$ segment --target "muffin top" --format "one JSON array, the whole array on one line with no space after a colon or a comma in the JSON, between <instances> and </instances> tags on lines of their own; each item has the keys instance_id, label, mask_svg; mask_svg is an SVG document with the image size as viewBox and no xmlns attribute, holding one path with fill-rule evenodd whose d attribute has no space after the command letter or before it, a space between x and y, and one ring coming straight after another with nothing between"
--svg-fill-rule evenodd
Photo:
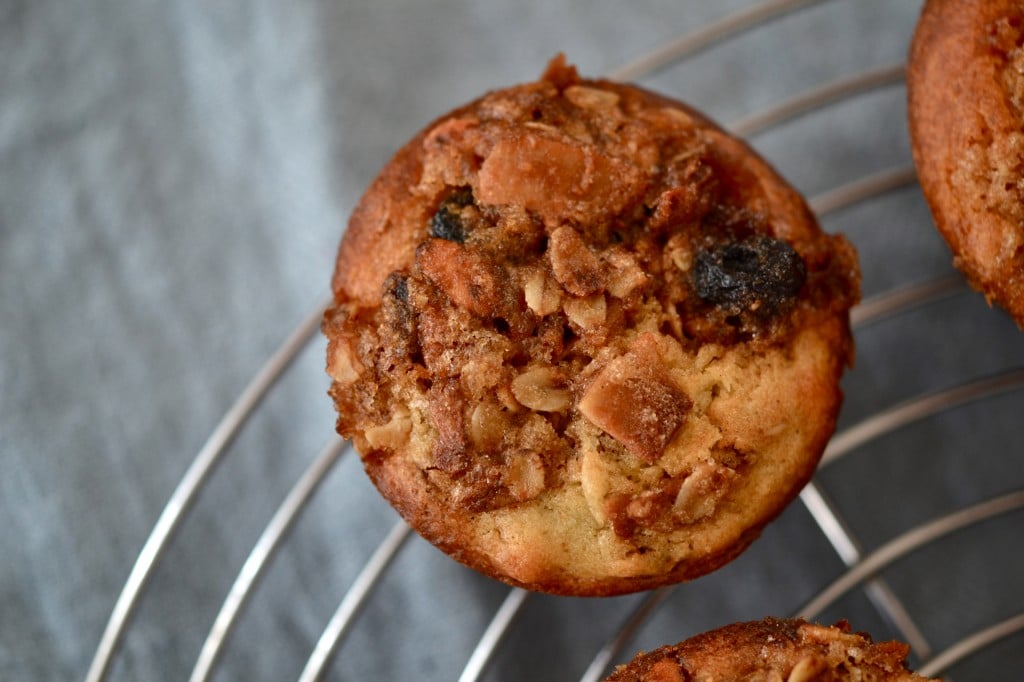
<instances>
[{"instance_id":1,"label":"muffin top","mask_svg":"<svg viewBox=\"0 0 1024 682\"><path fill-rule=\"evenodd\" d=\"M437 120L401 149L361 199L342 242L333 281L334 303L323 322L339 432L353 440L375 485L421 534L460 561L517 586L565 594L613 594L703 575L740 553L808 480L835 425L841 369L852 357L847 311L859 296L856 257L848 241L822 233L802 198L748 148L689 107L633 86L585 79L558 57L539 81L493 92Z\"/></svg>"},{"instance_id":2,"label":"muffin top","mask_svg":"<svg viewBox=\"0 0 1024 682\"><path fill-rule=\"evenodd\" d=\"M1024 326L1024 48L1024 4L1014 0L929 0L925 5L912 43L908 68L909 121L914 158L921 185L938 228L954 253L954 263L989 300L1006 308L1020 325Z\"/></svg>"},{"instance_id":3,"label":"muffin top","mask_svg":"<svg viewBox=\"0 0 1024 682\"><path fill-rule=\"evenodd\" d=\"M800 620L767 620L734 624L696 636L682 643L640 654L629 663L618 668L605 682L707 682L737 680L750 682L923 682L927 679L908 671L905 662L910 647L895 641L875 643L864 633L852 633L846 621L827 627Z\"/></svg>"}]
</instances>

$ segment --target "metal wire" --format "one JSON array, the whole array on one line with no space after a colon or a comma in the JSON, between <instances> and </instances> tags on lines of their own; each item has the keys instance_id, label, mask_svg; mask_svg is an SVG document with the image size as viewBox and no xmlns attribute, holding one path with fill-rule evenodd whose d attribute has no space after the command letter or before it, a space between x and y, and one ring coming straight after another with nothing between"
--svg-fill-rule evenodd
<instances>
[{"instance_id":1,"label":"metal wire","mask_svg":"<svg viewBox=\"0 0 1024 682\"><path fill-rule=\"evenodd\" d=\"M808 6L824 2L824 0L771 0L726 16L695 31L658 48L638 59L609 73L608 77L614 80L631 81L650 75L716 44L728 38L734 37L748 30L760 27L775 19Z\"/></svg>"},{"instance_id":2,"label":"metal wire","mask_svg":"<svg viewBox=\"0 0 1024 682\"><path fill-rule=\"evenodd\" d=\"M620 626L614 636L601 647L580 678L581 682L595 682L601 679L612 663L646 621L672 594L677 586L673 585L659 588L652 590L646 594L641 602Z\"/></svg>"},{"instance_id":3,"label":"metal wire","mask_svg":"<svg viewBox=\"0 0 1024 682\"><path fill-rule=\"evenodd\" d=\"M1024 491L1017 491L987 501L920 525L886 543L860 561L846 573L822 591L797 612L800 617L813 618L841 596L881 569L921 547L955 531L998 515L1024 508Z\"/></svg>"},{"instance_id":4,"label":"metal wire","mask_svg":"<svg viewBox=\"0 0 1024 682\"><path fill-rule=\"evenodd\" d=\"M883 170L818 196L809 202L812 208L819 216L839 210L867 198L886 192L914 185L917 181L915 170L911 165L897 168Z\"/></svg>"},{"instance_id":5,"label":"metal wire","mask_svg":"<svg viewBox=\"0 0 1024 682\"><path fill-rule=\"evenodd\" d=\"M498 646L508 632L509 627L521 610L526 600L528 593L520 588L514 588L507 596L480 639L478 644L459 678L459 682L473 682L478 679L491 659Z\"/></svg>"},{"instance_id":6,"label":"metal wire","mask_svg":"<svg viewBox=\"0 0 1024 682\"><path fill-rule=\"evenodd\" d=\"M835 436L826 448L820 466L826 466L869 441L915 421L931 416L939 412L977 400L994 396L1024 387L1024 369L1013 369L991 377L974 381L916 398L880 412Z\"/></svg>"},{"instance_id":7,"label":"metal wire","mask_svg":"<svg viewBox=\"0 0 1024 682\"><path fill-rule=\"evenodd\" d=\"M232 586L226 599L202 648L199 658L190 678L190 682L203 682L209 678L239 616L254 588L302 510L331 470L346 450L346 442L336 437L310 465L286 497L259 538Z\"/></svg>"},{"instance_id":8,"label":"metal wire","mask_svg":"<svg viewBox=\"0 0 1024 682\"><path fill-rule=\"evenodd\" d=\"M856 328L861 328L897 314L909 308L941 300L955 294L967 291L962 276L958 274L952 274L947 276L924 282L895 289L864 301L851 311L851 325Z\"/></svg>"},{"instance_id":9,"label":"metal wire","mask_svg":"<svg viewBox=\"0 0 1024 682\"><path fill-rule=\"evenodd\" d=\"M870 92L886 86L902 83L905 77L905 68L903 62L859 73L805 92L772 108L740 120L729 127L733 133L743 137L750 137L792 119L863 92Z\"/></svg>"},{"instance_id":10,"label":"metal wire","mask_svg":"<svg viewBox=\"0 0 1024 682\"><path fill-rule=\"evenodd\" d=\"M319 680L334 653L344 638L378 582L389 565L411 534L411 528L403 521L398 521L375 551L348 591L324 630L299 678L299 682L312 682Z\"/></svg>"},{"instance_id":11,"label":"metal wire","mask_svg":"<svg viewBox=\"0 0 1024 682\"><path fill-rule=\"evenodd\" d=\"M1024 630L1024 612L969 635L962 639L920 667L918 673L923 676L928 677L939 675L965 658L993 644L1002 639Z\"/></svg>"},{"instance_id":12,"label":"metal wire","mask_svg":"<svg viewBox=\"0 0 1024 682\"><path fill-rule=\"evenodd\" d=\"M816 482L812 481L799 493L801 501L846 566L853 567L862 559L862 550L856 538ZM928 658L932 651L931 645L900 599L884 579L872 576L864 585L865 593L876 609L903 638L919 658Z\"/></svg>"},{"instance_id":13,"label":"metal wire","mask_svg":"<svg viewBox=\"0 0 1024 682\"><path fill-rule=\"evenodd\" d=\"M140 553L118 598L86 677L86 682L98 682L106 677L127 625L131 618L155 568L161 559L169 543L192 506L199 491L244 423L319 327L326 307L326 303L319 306L298 326L254 377L224 416L195 458L169 499Z\"/></svg>"}]
</instances>

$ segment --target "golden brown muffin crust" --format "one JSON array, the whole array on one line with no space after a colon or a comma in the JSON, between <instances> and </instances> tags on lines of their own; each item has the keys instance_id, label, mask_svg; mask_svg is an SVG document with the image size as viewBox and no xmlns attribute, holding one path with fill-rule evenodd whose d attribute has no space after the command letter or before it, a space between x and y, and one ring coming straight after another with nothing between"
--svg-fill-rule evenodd
<instances>
[{"instance_id":1,"label":"golden brown muffin crust","mask_svg":"<svg viewBox=\"0 0 1024 682\"><path fill-rule=\"evenodd\" d=\"M965 273L972 285L1011 313L1019 325L1024 325L1024 108L1024 4L1017 0L929 0L925 5L913 39L908 68L909 120L914 158L921 184L938 228L952 249L955 265Z\"/></svg>"},{"instance_id":2,"label":"golden brown muffin crust","mask_svg":"<svg viewBox=\"0 0 1024 682\"><path fill-rule=\"evenodd\" d=\"M339 432L353 440L373 481L415 529L458 560L512 584L558 593L596 595L632 591L701 575L738 555L808 480L833 428L839 403L838 378L852 352L847 312L858 296L857 258L846 240L822 234L802 199L746 147L685 106L632 86L583 79L557 59L540 81L489 94L433 123L401 150L370 188L354 214L338 254L333 304L324 322Z\"/></svg>"},{"instance_id":3,"label":"golden brown muffin crust","mask_svg":"<svg viewBox=\"0 0 1024 682\"><path fill-rule=\"evenodd\" d=\"M923 682L927 679L908 671L905 660L910 650L907 645L895 641L875 643L865 633L852 633L846 621L828 627L797 620L766 619L762 621L738 623L698 635L679 644L662 647L649 653L641 653L629 663L618 667L606 682L803 682Z\"/></svg>"}]
</instances>

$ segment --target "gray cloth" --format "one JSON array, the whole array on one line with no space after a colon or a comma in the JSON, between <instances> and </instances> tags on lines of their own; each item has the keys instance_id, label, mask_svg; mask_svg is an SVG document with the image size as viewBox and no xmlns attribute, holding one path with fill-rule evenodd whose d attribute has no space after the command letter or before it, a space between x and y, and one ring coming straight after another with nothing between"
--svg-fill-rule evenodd
<instances>
[{"instance_id":1,"label":"gray cloth","mask_svg":"<svg viewBox=\"0 0 1024 682\"><path fill-rule=\"evenodd\" d=\"M360 192L401 143L434 117L486 89L536 77L553 54L562 50L587 74L604 74L672 39L754 2L532 0L473 3L466 0L226 0L222 1L0 0L0 679L82 679L121 587L160 510L221 415L282 339L326 297L336 244ZM154 576L112 667L113 680L181 679L187 675L232 581L273 511L333 432L320 340L314 341L258 411L211 477ZM866 548L873 548L914 524L1024 484L1019 445L1021 395L1012 393L926 420L866 446L823 472L821 482ZM396 518L367 482L351 452L326 479L252 598L224 652L220 679L284 680L297 675L339 599ZM920 3L908 0L823 1L642 80L644 84L683 98L727 124L814 85L902 59ZM508 590L457 565L416 537L406 545L329 669L335 679L453 679ZM847 376L843 427L914 395L1022 364L1024 347L1015 325L976 294L964 293L858 331L858 366ZM744 556L718 573L681 587L627 645L629 654L735 620L788 614L842 571L842 564L802 507L795 503ZM1023 562L1019 512L923 550L885 574L936 648L1021 609ZM810 197L879 169L909 164L902 86L891 86L811 114L755 137L756 145ZM574 679L639 598L583 600L531 596L490 669L488 680ZM951 272L949 254L934 232L920 193L913 186L825 218L826 229L845 232L861 251L867 295ZM991 679L1024 666L1021 647L1002 645L954 670L960 679ZM894 633L858 591L824 613L886 638Z\"/></svg>"}]
</instances>

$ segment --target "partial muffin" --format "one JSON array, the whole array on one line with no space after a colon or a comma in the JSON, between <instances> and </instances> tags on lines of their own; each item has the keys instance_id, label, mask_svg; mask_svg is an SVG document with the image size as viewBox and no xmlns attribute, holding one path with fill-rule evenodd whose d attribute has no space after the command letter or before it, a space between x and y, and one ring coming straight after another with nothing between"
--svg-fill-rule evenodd
<instances>
[{"instance_id":1,"label":"partial muffin","mask_svg":"<svg viewBox=\"0 0 1024 682\"><path fill-rule=\"evenodd\" d=\"M1024 49L1024 4L1018 0L927 0L912 42L908 70L909 121L914 159L922 188L938 228L954 253L954 263L987 299L1007 309L1020 326L1024 326Z\"/></svg>"},{"instance_id":2,"label":"partial muffin","mask_svg":"<svg viewBox=\"0 0 1024 682\"><path fill-rule=\"evenodd\" d=\"M767 620L734 624L696 636L676 645L663 647L648 653L641 653L626 665L620 666L605 682L725 682L742 680L748 682L924 682L928 679L908 671L905 660L910 648L905 644L896 641L873 643L868 634L852 633L845 621L829 627L809 623L804 620Z\"/></svg>"},{"instance_id":3,"label":"partial muffin","mask_svg":"<svg viewBox=\"0 0 1024 682\"><path fill-rule=\"evenodd\" d=\"M459 561L513 585L560 594L605 595L634 591L700 576L737 556L809 479L833 429L840 402L839 377L853 354L847 312L858 297L856 254L845 239L823 234L802 198L749 149L690 108L634 86L582 79L558 58L539 81L491 93L437 120L402 148L371 186L356 209L340 247L333 283L334 302L324 321L338 430L354 442L374 483L418 532Z\"/></svg>"}]
</instances>

